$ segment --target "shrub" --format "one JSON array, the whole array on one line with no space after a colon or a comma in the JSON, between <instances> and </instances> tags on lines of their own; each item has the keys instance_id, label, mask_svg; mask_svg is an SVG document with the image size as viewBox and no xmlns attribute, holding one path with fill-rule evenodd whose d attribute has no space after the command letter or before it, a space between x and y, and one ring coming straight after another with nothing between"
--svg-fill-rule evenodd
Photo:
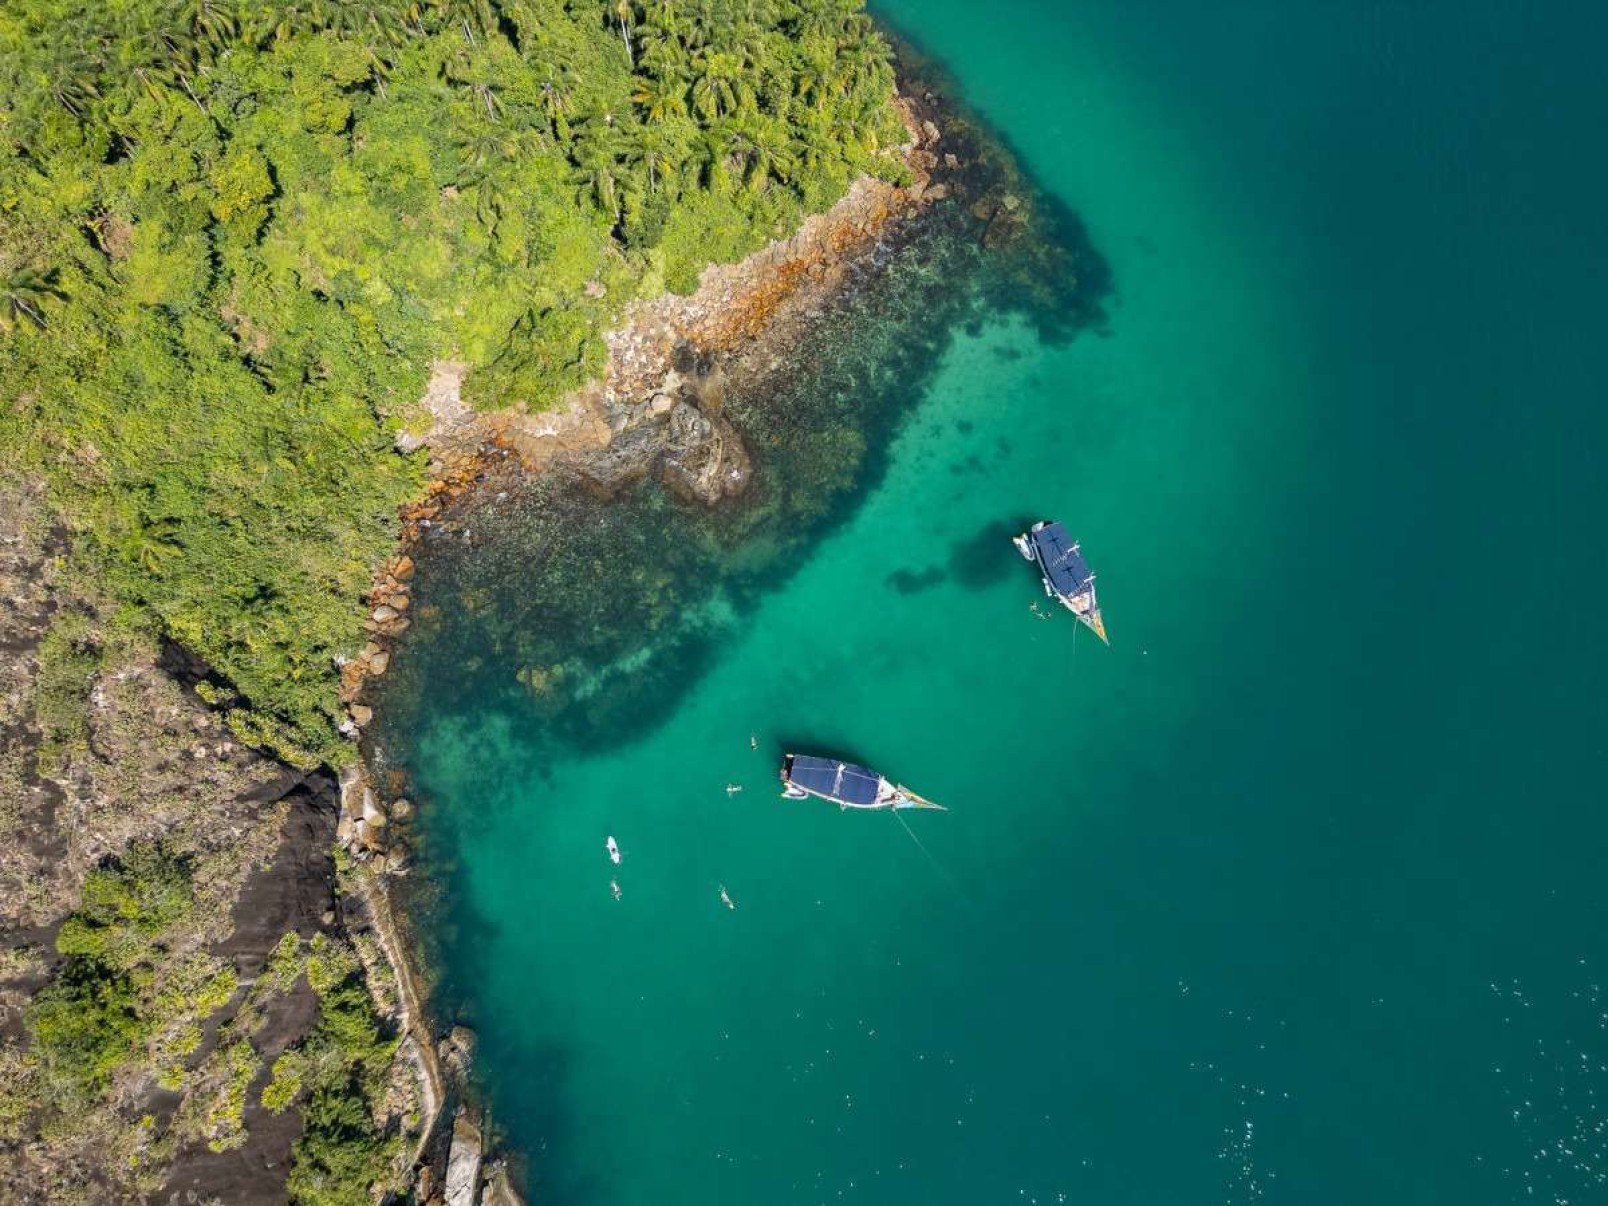
<instances>
[{"instance_id":1,"label":"shrub","mask_svg":"<svg viewBox=\"0 0 1608 1206\"><path fill-rule=\"evenodd\" d=\"M65 1107L89 1100L105 1089L114 1073L135 1054L148 1029L138 1015L135 991L127 975L94 958L70 956L54 981L41 990L25 1010L25 1021L40 1068Z\"/></svg>"}]
</instances>

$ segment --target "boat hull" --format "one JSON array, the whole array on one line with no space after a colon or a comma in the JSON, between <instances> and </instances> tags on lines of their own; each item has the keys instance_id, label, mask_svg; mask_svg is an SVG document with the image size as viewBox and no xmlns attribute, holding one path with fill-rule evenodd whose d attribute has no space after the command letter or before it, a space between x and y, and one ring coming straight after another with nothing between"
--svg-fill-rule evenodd
<instances>
[{"instance_id":1,"label":"boat hull","mask_svg":"<svg viewBox=\"0 0 1608 1206\"><path fill-rule=\"evenodd\" d=\"M1094 576L1088 569L1077 543L1066 541L1063 525L1040 521L1028 531L1013 538L1013 543L1039 570L1046 595L1057 600L1105 644L1109 642L1095 591Z\"/></svg>"},{"instance_id":2,"label":"boat hull","mask_svg":"<svg viewBox=\"0 0 1608 1206\"><path fill-rule=\"evenodd\" d=\"M876 811L914 808L944 810L941 806L867 768L833 759L789 753L785 755L780 771L783 798L794 799L816 798L832 803L845 810Z\"/></svg>"}]
</instances>

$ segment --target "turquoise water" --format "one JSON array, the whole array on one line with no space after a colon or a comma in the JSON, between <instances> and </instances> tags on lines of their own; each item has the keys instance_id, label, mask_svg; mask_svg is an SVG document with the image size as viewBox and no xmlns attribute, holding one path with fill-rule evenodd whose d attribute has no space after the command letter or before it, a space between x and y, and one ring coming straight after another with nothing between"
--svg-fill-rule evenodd
<instances>
[{"instance_id":1,"label":"turquoise water","mask_svg":"<svg viewBox=\"0 0 1608 1206\"><path fill-rule=\"evenodd\" d=\"M1601 313L1608 255L1600 153L1608 112L1595 55L1605 20L1585 6L1076 3L909 2L881 11L938 57L1049 190L1082 216L1115 282L1105 329L1049 346L1020 315L959 329L931 373L911 373L904 421L877 442L857 505L788 556L791 573L765 592L744 577L744 545L728 546L699 609L697 654L648 642L585 690L642 705L622 683L648 681L666 703L640 728L600 703L592 731L506 702L511 666L449 648L406 650L429 683L399 750L425 796L431 859L450 887L450 915L436 917L451 997L477 1027L497 1121L528 1155L537 1200L555 1203L1480 1203L1608 1201L1604 904L1605 644L1594 605L1608 587ZM858 816L774 798L774 762L783 746L847 751L950 806L948 814ZM1099 573L1112 648L1098 647L1065 616L1036 620L1037 580L1003 540L1016 519L1066 518ZM518 623L544 622L539 592ZM608 582L612 536L594 554Z\"/></svg>"}]
</instances>

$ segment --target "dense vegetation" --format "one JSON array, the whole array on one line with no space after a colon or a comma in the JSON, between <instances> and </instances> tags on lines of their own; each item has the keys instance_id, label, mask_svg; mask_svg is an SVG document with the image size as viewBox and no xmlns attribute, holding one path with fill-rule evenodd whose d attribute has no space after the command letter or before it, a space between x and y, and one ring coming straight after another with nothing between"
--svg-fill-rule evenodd
<instances>
[{"instance_id":1,"label":"dense vegetation","mask_svg":"<svg viewBox=\"0 0 1608 1206\"><path fill-rule=\"evenodd\" d=\"M243 985L231 962L195 943L190 923L200 908L191 859L160 844L139 843L86 878L80 907L61 925L55 946L63 958L23 1012L30 1042L23 1056L0 1064L0 1141L16 1140L19 1128L33 1127L67 1151L76 1139L100 1137L115 1148L108 1171L142 1195L159 1188L177 1150L200 1143L217 1152L239 1148L247 1139L245 1115L254 1085L268 1110L301 1109L303 1126L294 1148L287 1194L311 1206L343 1206L372 1200L371 1186L395 1179L400 1142L376 1122L396 1043L384 1033L357 954L345 942L319 934L309 942L286 932L256 981ZM270 1073L260 1052L272 1003L304 985L317 996L317 1021L302 1042L275 1058ZM135 1123L120 1111L152 1074L160 1088L178 1098L176 1107Z\"/></svg>"},{"instance_id":2,"label":"dense vegetation","mask_svg":"<svg viewBox=\"0 0 1608 1206\"><path fill-rule=\"evenodd\" d=\"M295 1144L288 1188L292 1199L308 1206L358 1206L371 1200L370 1186L384 1177L401 1144L376 1132L375 1103L382 1093L396 1043L382 1035L358 961L348 947L319 936L313 940L303 962L308 982L319 997L319 1020L305 1043L276 1060L261 1099L264 1106L279 1111L300 1100L304 1130Z\"/></svg>"},{"instance_id":3,"label":"dense vegetation","mask_svg":"<svg viewBox=\"0 0 1608 1206\"><path fill-rule=\"evenodd\" d=\"M158 847L137 846L122 863L92 872L85 881L82 906L61 925L56 948L67 957L57 977L33 1000L27 1016L36 1066L56 1102L68 1109L79 1109L104 1090L114 1073L142 1050L142 1045L169 1020L173 1003L186 1012L192 1002L173 1002L156 979L161 953L152 944L190 909L192 902L187 867ZM221 995L225 1001L233 991L232 976L218 966L207 979L222 977L228 981Z\"/></svg>"},{"instance_id":4,"label":"dense vegetation","mask_svg":"<svg viewBox=\"0 0 1608 1206\"><path fill-rule=\"evenodd\" d=\"M473 367L465 388L477 404L542 406L601 367L601 330L633 295L691 287L705 262L738 257L835 199L858 172L895 170L880 152L899 136L885 46L852 0L12 0L0 19L0 471L47 475L79 579L100 584L128 624L152 628L203 657L225 682L217 695L239 736L302 764L340 761L333 667L361 638L358 598L393 538L396 506L419 488L422 467L393 451L435 358L459 358Z\"/></svg>"},{"instance_id":5,"label":"dense vegetation","mask_svg":"<svg viewBox=\"0 0 1608 1206\"><path fill-rule=\"evenodd\" d=\"M215 1069L194 1066L206 1019L231 1001L239 985L235 970L226 960L186 943L177 947L197 906L190 861L159 844L137 843L120 859L91 872L85 881L80 907L60 926L55 947L66 958L24 1011L30 1041L26 1060L12 1068L6 1094L15 1108L43 1109L46 1130L66 1130L104 1107L118 1078L152 1073L163 1088L177 1093L201 1087ZM199 1108L173 1125L168 1147L186 1137L205 1138L222 1148L243 1139L237 1107L228 1118L211 1108ZM129 1167L136 1170L160 1144L147 1135L124 1136ZM258 1065L242 1039L248 1079Z\"/></svg>"}]
</instances>

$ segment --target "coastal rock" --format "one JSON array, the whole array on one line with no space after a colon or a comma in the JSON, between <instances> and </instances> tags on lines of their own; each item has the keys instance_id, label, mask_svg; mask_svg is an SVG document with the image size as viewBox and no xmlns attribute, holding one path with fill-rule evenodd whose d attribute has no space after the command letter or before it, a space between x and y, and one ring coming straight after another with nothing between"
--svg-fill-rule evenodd
<instances>
[{"instance_id":1,"label":"coastal rock","mask_svg":"<svg viewBox=\"0 0 1608 1206\"><path fill-rule=\"evenodd\" d=\"M469 368L468 363L456 361L438 361L431 365L431 374L420 402L420 409L429 420L428 431L422 432L403 430L395 439L396 448L405 453L410 453L427 444L440 445L469 423L473 415L472 408L462 400L461 388Z\"/></svg>"},{"instance_id":2,"label":"coastal rock","mask_svg":"<svg viewBox=\"0 0 1608 1206\"><path fill-rule=\"evenodd\" d=\"M381 604L373 609L370 618L380 625L396 619L399 614L397 610L388 604Z\"/></svg>"},{"instance_id":3,"label":"coastal rock","mask_svg":"<svg viewBox=\"0 0 1608 1206\"><path fill-rule=\"evenodd\" d=\"M512 1187L511 1178L505 1165L499 1162L487 1172L480 1200L481 1206L525 1206L524 1201Z\"/></svg>"},{"instance_id":4,"label":"coastal rock","mask_svg":"<svg viewBox=\"0 0 1608 1206\"><path fill-rule=\"evenodd\" d=\"M391 804L390 814L393 819L403 820L410 816L413 810L412 802L406 798L398 798Z\"/></svg>"},{"instance_id":5,"label":"coastal rock","mask_svg":"<svg viewBox=\"0 0 1608 1206\"><path fill-rule=\"evenodd\" d=\"M412 558L404 553L397 561L392 572L394 577L401 581L408 581L414 574L416 567Z\"/></svg>"},{"instance_id":6,"label":"coastal rock","mask_svg":"<svg viewBox=\"0 0 1608 1206\"><path fill-rule=\"evenodd\" d=\"M338 781L339 796L342 809L353 816L360 815L360 806L355 804L353 800L359 800L361 791L366 785L366 780L360 764L353 764L343 769L339 774Z\"/></svg>"},{"instance_id":7,"label":"coastal rock","mask_svg":"<svg viewBox=\"0 0 1608 1206\"><path fill-rule=\"evenodd\" d=\"M931 119L922 121L922 131L925 137L925 141L930 144L939 141L941 134L939 127Z\"/></svg>"},{"instance_id":8,"label":"coastal rock","mask_svg":"<svg viewBox=\"0 0 1608 1206\"><path fill-rule=\"evenodd\" d=\"M388 668L390 655L382 650L369 657L367 664L369 674L376 676L383 675Z\"/></svg>"},{"instance_id":9,"label":"coastal rock","mask_svg":"<svg viewBox=\"0 0 1608 1206\"><path fill-rule=\"evenodd\" d=\"M365 791L363 801L361 818L369 828L384 828L388 823L388 818L371 791Z\"/></svg>"},{"instance_id":10,"label":"coastal rock","mask_svg":"<svg viewBox=\"0 0 1608 1206\"><path fill-rule=\"evenodd\" d=\"M661 418L670 414L676 404L674 399L669 393L661 392L653 396L648 405L648 414L654 418Z\"/></svg>"},{"instance_id":11,"label":"coastal rock","mask_svg":"<svg viewBox=\"0 0 1608 1206\"><path fill-rule=\"evenodd\" d=\"M466 1077L470 1069L477 1044L477 1036L473 1030L466 1026L456 1025L439 1044L438 1053L443 1062L459 1074Z\"/></svg>"},{"instance_id":12,"label":"coastal rock","mask_svg":"<svg viewBox=\"0 0 1608 1206\"><path fill-rule=\"evenodd\" d=\"M645 424L624 431L605 448L594 454L576 459L574 466L584 482L603 498L611 498L627 485L639 480L651 472L664 447L663 429L657 425Z\"/></svg>"},{"instance_id":13,"label":"coastal rock","mask_svg":"<svg viewBox=\"0 0 1608 1206\"><path fill-rule=\"evenodd\" d=\"M725 497L738 495L745 488L752 472L751 459L738 433L724 417L707 415L689 403L678 403L670 418L667 449L660 475L666 487L681 497L711 505Z\"/></svg>"},{"instance_id":14,"label":"coastal rock","mask_svg":"<svg viewBox=\"0 0 1608 1206\"><path fill-rule=\"evenodd\" d=\"M460 1112L454 1121L447 1170L443 1186L445 1206L474 1206L482 1156L482 1144L479 1130L464 1112Z\"/></svg>"},{"instance_id":15,"label":"coastal rock","mask_svg":"<svg viewBox=\"0 0 1608 1206\"><path fill-rule=\"evenodd\" d=\"M373 712L371 707L361 704L352 704L350 710L350 716L353 724L360 728L366 727L372 722Z\"/></svg>"},{"instance_id":16,"label":"coastal rock","mask_svg":"<svg viewBox=\"0 0 1608 1206\"><path fill-rule=\"evenodd\" d=\"M675 404L670 417L670 438L672 446L682 449L697 447L707 442L713 436L713 428L708 418L701 413L695 405L685 402Z\"/></svg>"}]
</instances>

